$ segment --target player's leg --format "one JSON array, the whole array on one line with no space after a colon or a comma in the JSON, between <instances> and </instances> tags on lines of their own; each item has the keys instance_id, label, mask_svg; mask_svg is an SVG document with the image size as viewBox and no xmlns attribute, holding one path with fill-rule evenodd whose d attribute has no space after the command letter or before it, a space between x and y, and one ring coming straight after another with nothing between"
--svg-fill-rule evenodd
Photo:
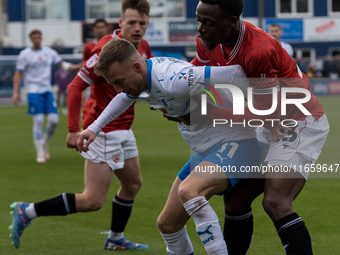
<instances>
[{"instance_id":1,"label":"player's leg","mask_svg":"<svg viewBox=\"0 0 340 255\"><path fill-rule=\"evenodd\" d=\"M131 214L133 204L136 196L142 185L142 179L137 147L135 138L132 130L120 130L114 131L105 134L105 160L114 172L120 182L120 187L112 203L112 213L110 231L104 247L109 250L134 249L132 250L148 249L147 245L135 243L127 240L124 237L124 230Z\"/></svg>"},{"instance_id":2,"label":"player's leg","mask_svg":"<svg viewBox=\"0 0 340 255\"><path fill-rule=\"evenodd\" d=\"M310 236L304 222L297 213L293 211L292 206L293 201L301 191L306 181L300 174L293 171L290 173L267 173L266 177L263 204L264 209L272 220L273 221L284 248L287 254L309 254L307 255L313 254Z\"/></svg>"},{"instance_id":3,"label":"player's leg","mask_svg":"<svg viewBox=\"0 0 340 255\"><path fill-rule=\"evenodd\" d=\"M120 182L120 187L112 202L112 210L111 225L108 237L105 243L105 249L110 250L132 249L135 250L147 249L149 247L147 245L136 243L129 241L124 238L124 231L131 214L135 198L142 185L142 180L139 159L138 155L134 157L125 160L123 168L115 170L114 173L117 177Z\"/></svg>"},{"instance_id":4,"label":"player's leg","mask_svg":"<svg viewBox=\"0 0 340 255\"><path fill-rule=\"evenodd\" d=\"M52 93L48 92L46 93L45 94L45 107L46 107L44 112L47 114L47 123L45 128L44 139L44 151L46 160L50 159L49 149L48 145L49 145L50 138L54 135L59 119L57 111L57 106Z\"/></svg>"},{"instance_id":5,"label":"player's leg","mask_svg":"<svg viewBox=\"0 0 340 255\"><path fill-rule=\"evenodd\" d=\"M37 157L36 160L38 163L42 163L46 162L44 151L43 146L44 148L43 130L44 118L44 114L34 114L33 117L33 139L36 150Z\"/></svg>"},{"instance_id":6,"label":"player's leg","mask_svg":"<svg viewBox=\"0 0 340 255\"><path fill-rule=\"evenodd\" d=\"M29 204L21 202L16 202L11 205L13 212L11 231L13 241L16 248L20 247L20 239L22 232L33 219L42 216L62 216L79 212L85 212L94 211L100 209L105 201L106 196L110 185L113 173L110 167L105 163L93 163L86 159L85 166L85 188L83 194L63 193L49 199L36 203L31 203Z\"/></svg>"},{"instance_id":7,"label":"player's leg","mask_svg":"<svg viewBox=\"0 0 340 255\"><path fill-rule=\"evenodd\" d=\"M178 195L178 190L179 186L182 181L179 177L176 177L169 194L165 205L162 211L157 220L157 224L163 238L166 244L166 249L168 254L185 255L189 255L193 254L194 250L187 232L185 225L190 217L184 208L182 203Z\"/></svg>"},{"instance_id":8,"label":"player's leg","mask_svg":"<svg viewBox=\"0 0 340 255\"><path fill-rule=\"evenodd\" d=\"M196 230L203 243L208 254L228 254L227 247L223 237L219 220L215 212L207 200L214 195L225 191L231 187L230 181L224 172L215 172L212 174L206 172L202 173L192 172L180 185L178 190L179 196L183 204L183 206L189 215L194 221L196 226ZM206 169L209 167L213 167L217 164L208 161L204 161L197 166L202 169Z\"/></svg>"},{"instance_id":9,"label":"player's leg","mask_svg":"<svg viewBox=\"0 0 340 255\"><path fill-rule=\"evenodd\" d=\"M250 179L243 180L238 183L224 196L225 214L225 218L223 231L224 239L227 245L229 255L245 255L250 247L253 235L253 215L251 206L252 202L257 196L263 192L264 186L264 179L250 177Z\"/></svg>"},{"instance_id":10,"label":"player's leg","mask_svg":"<svg viewBox=\"0 0 340 255\"><path fill-rule=\"evenodd\" d=\"M298 121L298 125L291 131L287 133L287 136L278 140L270 146L266 159L268 165L273 166L267 170L274 170L266 173L263 207L274 223L287 255L297 254L313 254L311 240L309 233L303 221L300 217L292 208L292 201L296 198L303 188L310 172L304 170L310 168L312 163L314 163L320 153L326 139L329 129L329 125L325 115L318 120L308 115L304 121Z\"/></svg>"},{"instance_id":11,"label":"player's leg","mask_svg":"<svg viewBox=\"0 0 340 255\"><path fill-rule=\"evenodd\" d=\"M37 156L36 161L39 163L44 163L46 160L44 156L43 145L43 138L44 110L44 98L42 94L29 94L27 95L28 105L28 109L27 113L33 116L33 139L36 150Z\"/></svg>"},{"instance_id":12,"label":"player's leg","mask_svg":"<svg viewBox=\"0 0 340 255\"><path fill-rule=\"evenodd\" d=\"M251 207L252 201L264 191L264 179L262 174L253 173L249 178L238 183L228 191L228 193L224 195L225 213L225 219L223 231L224 236L228 249L229 255L245 255L249 249L253 236L253 215ZM261 132L257 132L257 138L259 145L261 154L260 156L259 165L263 165L270 143L267 139L262 136Z\"/></svg>"}]
</instances>

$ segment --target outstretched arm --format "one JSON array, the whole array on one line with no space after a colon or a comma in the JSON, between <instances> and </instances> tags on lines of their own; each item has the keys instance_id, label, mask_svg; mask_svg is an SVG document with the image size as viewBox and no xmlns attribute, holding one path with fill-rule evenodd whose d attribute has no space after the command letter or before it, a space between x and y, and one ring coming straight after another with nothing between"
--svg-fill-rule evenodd
<instances>
[{"instance_id":1,"label":"outstretched arm","mask_svg":"<svg viewBox=\"0 0 340 255\"><path fill-rule=\"evenodd\" d=\"M137 100L130 98L124 93L120 93L112 99L110 103L96 120L85 130L77 134L77 143L78 151L88 151L88 147L90 143L94 140L95 136L100 132L102 128L119 116L125 111L126 111L131 104ZM84 144L84 139L87 140Z\"/></svg>"}]
</instances>

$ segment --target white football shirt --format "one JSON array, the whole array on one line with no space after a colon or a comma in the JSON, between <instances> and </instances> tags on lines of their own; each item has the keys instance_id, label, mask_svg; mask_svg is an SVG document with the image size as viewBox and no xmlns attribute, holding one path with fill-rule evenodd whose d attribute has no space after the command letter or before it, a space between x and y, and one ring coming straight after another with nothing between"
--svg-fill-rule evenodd
<instances>
[{"instance_id":1,"label":"white football shirt","mask_svg":"<svg viewBox=\"0 0 340 255\"><path fill-rule=\"evenodd\" d=\"M136 99L130 96L122 93L116 96L107 107L96 121L91 125L88 128L97 134L105 125L121 114L120 112L127 108L130 104L136 100L141 99L149 103L153 108L161 110L169 116L176 117L182 117L190 112L195 104L190 104L190 100L194 95L199 101L201 93L206 93L204 83L213 86L213 84L232 84L238 86L244 91L250 86L242 67L238 65L217 67L203 66L197 67L187 62L172 58L164 57L157 57L146 60L148 67L148 78L149 86L148 91L143 91ZM215 127L204 127L200 129L195 129L195 125L184 125L179 123L179 129L183 138L194 151L200 153L223 141L250 139L256 137L254 128L237 125L231 128L229 125L219 125ZM223 108L232 109L232 101L226 92L220 89L216 89L223 103ZM214 104L213 99L208 97L208 103Z\"/></svg>"},{"instance_id":2,"label":"white football shirt","mask_svg":"<svg viewBox=\"0 0 340 255\"><path fill-rule=\"evenodd\" d=\"M31 47L28 47L20 52L16 65L16 69L24 72L24 83L25 89L27 93L37 93L52 92L51 78L52 66L54 64L59 64L62 60L58 53L54 50L49 47L44 46L39 50L35 50Z\"/></svg>"}]
</instances>

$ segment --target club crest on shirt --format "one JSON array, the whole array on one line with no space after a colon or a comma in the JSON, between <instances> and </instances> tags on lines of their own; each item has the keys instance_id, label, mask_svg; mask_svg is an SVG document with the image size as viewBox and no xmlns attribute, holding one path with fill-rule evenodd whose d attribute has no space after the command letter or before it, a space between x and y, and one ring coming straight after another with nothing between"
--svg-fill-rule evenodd
<instances>
[{"instance_id":1,"label":"club crest on shirt","mask_svg":"<svg viewBox=\"0 0 340 255\"><path fill-rule=\"evenodd\" d=\"M112 161L113 159L114 163L118 163L120 158L120 154L116 154L112 156Z\"/></svg>"},{"instance_id":2,"label":"club crest on shirt","mask_svg":"<svg viewBox=\"0 0 340 255\"><path fill-rule=\"evenodd\" d=\"M91 56L91 59L90 57L86 63L86 66L89 68L91 68L97 63L98 59L98 55L96 54L95 54Z\"/></svg>"}]
</instances>

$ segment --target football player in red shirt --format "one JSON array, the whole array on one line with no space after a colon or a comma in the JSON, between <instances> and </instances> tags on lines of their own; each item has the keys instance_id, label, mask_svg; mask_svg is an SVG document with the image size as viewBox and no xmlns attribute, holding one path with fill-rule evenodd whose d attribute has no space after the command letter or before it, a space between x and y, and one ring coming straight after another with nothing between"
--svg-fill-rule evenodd
<instances>
[{"instance_id":1,"label":"football player in red shirt","mask_svg":"<svg viewBox=\"0 0 340 255\"><path fill-rule=\"evenodd\" d=\"M304 222L292 208L292 202L302 190L308 177L309 172L303 170L310 168L320 154L329 130L329 125L323 109L317 98L313 95L310 83L305 74L301 72L295 62L282 47L279 42L257 27L239 18L243 10L243 0L200 0L195 13L199 24L197 42L197 57L191 62L195 65L241 65L248 77L252 79L253 95L258 110L270 109L272 104L272 94L276 92L279 99L283 90L287 88L302 88L310 92L311 96L308 102L301 104L311 115L304 113L294 104L288 104L286 116L281 115L280 103L272 114L265 116L259 116L252 113L249 107L245 107L245 114L240 116L233 115L231 110L213 108L210 112L210 119L224 119L236 121L247 121L251 119L293 119L297 125L288 132L283 138L278 128L269 130L270 126L257 128L258 139L263 149L262 154L264 159L264 163L274 167L279 167L279 171L265 174L263 207L273 222L287 254L312 254L312 248L310 236ZM226 197L226 215L224 233L230 255L237 254L245 254L251 241L253 225L252 220L251 202L258 194L257 190L261 185L261 180L252 179L241 182L239 186ZM291 99L300 99L306 96L301 93L291 93L286 96Z\"/></svg>"},{"instance_id":2,"label":"football player in red shirt","mask_svg":"<svg viewBox=\"0 0 340 255\"><path fill-rule=\"evenodd\" d=\"M107 35L108 31L108 25L105 19L96 19L92 26L92 30L95 36L96 37L92 40L86 43L85 43L83 51L83 60L84 62L89 59L92 55L91 54L92 49L97 45L100 39L106 35Z\"/></svg>"},{"instance_id":3,"label":"football player in red shirt","mask_svg":"<svg viewBox=\"0 0 340 255\"><path fill-rule=\"evenodd\" d=\"M85 177L85 188L82 194L64 193L38 203L16 203L12 205L15 217L14 218L15 237L20 246L20 237L23 231L32 219L40 216L65 215L80 212L87 212L99 210L104 203L109 189L112 177L115 173L120 182L120 188L113 200L112 207L112 218L110 232L105 244L105 250L120 250L131 249L135 250L148 249L147 245L131 242L124 238L124 230L131 213L134 200L142 184L142 180L138 152L134 135L130 128L134 117L134 104L126 112L106 126L93 142L89 152L81 154L85 159L84 173ZM145 0L122 0L122 16L119 20L120 30L116 30L113 34L104 36L92 51L92 55L83 65L74 79L69 86L68 93L68 124L69 132L66 140L68 148L77 148L77 135L80 131L79 124L79 118L81 106L81 94L88 86L92 86L91 94L83 109L82 128L86 129L100 114L111 100L117 93L112 85L108 84L104 78L96 75L93 70L101 50L106 43L114 38L124 38L132 42L139 52L145 59L153 57L149 45L143 38L149 22L150 4Z\"/></svg>"}]
</instances>

